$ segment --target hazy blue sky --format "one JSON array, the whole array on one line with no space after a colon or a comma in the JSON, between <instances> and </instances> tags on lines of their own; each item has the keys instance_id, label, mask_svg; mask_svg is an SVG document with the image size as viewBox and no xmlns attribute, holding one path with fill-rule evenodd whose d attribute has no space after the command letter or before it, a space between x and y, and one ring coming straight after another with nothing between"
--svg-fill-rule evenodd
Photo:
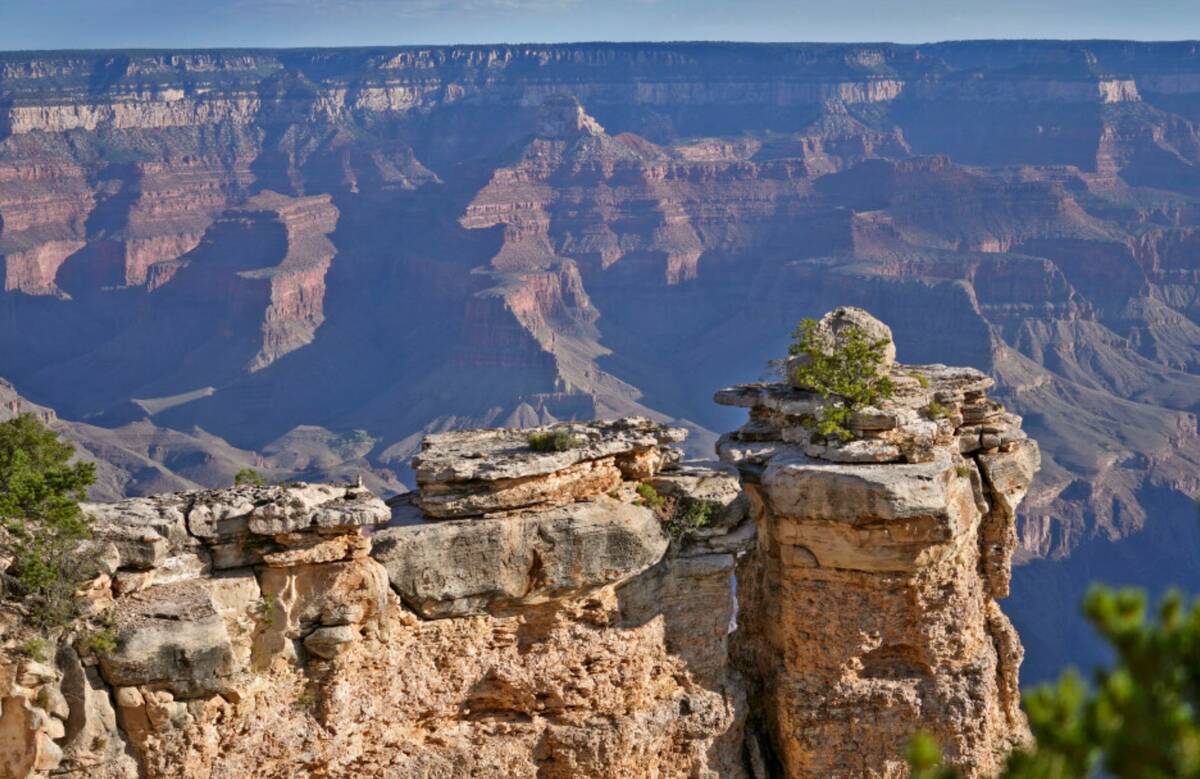
<instances>
[{"instance_id":1,"label":"hazy blue sky","mask_svg":"<svg viewBox=\"0 0 1200 779\"><path fill-rule=\"evenodd\" d=\"M0 0L0 49L142 47L284 46L621 40L876 41L922 42L947 39L1024 37L1178 39L1200 39L1200 0L776 0Z\"/></svg>"}]
</instances>

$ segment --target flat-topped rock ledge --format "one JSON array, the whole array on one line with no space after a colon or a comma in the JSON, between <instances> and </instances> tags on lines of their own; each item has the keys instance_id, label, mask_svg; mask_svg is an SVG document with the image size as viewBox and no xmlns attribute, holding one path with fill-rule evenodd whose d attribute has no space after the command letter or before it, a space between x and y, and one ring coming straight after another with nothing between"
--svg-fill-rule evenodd
<instances>
[{"instance_id":1,"label":"flat-topped rock ledge","mask_svg":"<svg viewBox=\"0 0 1200 779\"><path fill-rule=\"evenodd\" d=\"M363 530L390 521L391 511L383 501L364 487L353 485L308 484L299 482L287 485L238 487L158 495L115 502L83 504L83 509L94 521L93 540L119 579L139 588L212 570L231 569L255 564L292 565L304 562L330 561L335 546L349 557L349 546L357 545L364 556L369 546Z\"/></svg>"},{"instance_id":2,"label":"flat-topped rock ledge","mask_svg":"<svg viewBox=\"0 0 1200 779\"><path fill-rule=\"evenodd\" d=\"M848 428L854 437L848 441L821 439L814 435L814 424L829 403L818 393L786 383L756 383L739 385L718 391L713 399L719 404L750 409L749 420L741 429L724 437L719 446L736 448L736 443L791 443L808 456L834 462L859 463L930 462L939 448L953 448L963 454L985 451L1010 450L1013 444L1028 438L1021 429L1022 417L1006 411L1000 403L986 396L995 381L976 369L935 364L923 365L892 364L888 373L894 388L893 396L878 406L860 409L852 415ZM750 447L761 456L769 447Z\"/></svg>"},{"instance_id":3,"label":"flat-topped rock ledge","mask_svg":"<svg viewBox=\"0 0 1200 779\"><path fill-rule=\"evenodd\" d=\"M542 428L471 430L429 435L423 440L421 451L412 461L418 487L417 505L429 516L447 518L476 517L564 504L612 490L624 481L649 478L670 463L678 461L679 451L666 446L686 438L686 430L659 425L647 418L633 417L619 420L561 424ZM570 437L573 445L561 451L535 451L530 445L530 436L538 433L550 435L557 433Z\"/></svg>"},{"instance_id":4,"label":"flat-topped rock ledge","mask_svg":"<svg viewBox=\"0 0 1200 779\"><path fill-rule=\"evenodd\" d=\"M654 755L690 775L740 776L746 694L730 660L736 558L754 546L755 534L733 467L679 462L683 431L636 418L524 430L465 431L429 437L416 464L421 490L384 501L359 485L307 484L232 487L86 505L101 572L84 587L83 618L38 660L24 648L19 611L0 610L0 760L0 776L53 775L123 779L187 776L534 775L552 764L556 776L635 776ZM530 434L545 434L561 451L533 451Z\"/></svg>"},{"instance_id":5,"label":"flat-topped rock ledge","mask_svg":"<svg viewBox=\"0 0 1200 779\"><path fill-rule=\"evenodd\" d=\"M670 445L684 439L687 431L635 417L609 421L560 424L531 429L468 430L427 436L413 462L419 490L390 501L394 515L390 526L375 533L373 557L386 567L393 589L409 607L427 619L505 612L517 607L571 597L631 579L662 561L675 537L675 556L719 555L727 571L733 570L734 553L752 546L754 537L734 469L717 463L680 465L681 452ZM565 441L563 451L535 451L530 436L557 434ZM674 514L698 505L704 521L685 528L672 526Z\"/></svg>"}]
</instances>

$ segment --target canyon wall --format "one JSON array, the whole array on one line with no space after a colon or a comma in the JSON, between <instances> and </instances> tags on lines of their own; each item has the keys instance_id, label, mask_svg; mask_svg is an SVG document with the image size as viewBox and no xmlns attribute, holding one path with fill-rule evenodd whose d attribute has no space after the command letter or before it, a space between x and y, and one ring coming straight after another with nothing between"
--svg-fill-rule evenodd
<instances>
[{"instance_id":1,"label":"canyon wall","mask_svg":"<svg viewBox=\"0 0 1200 779\"><path fill-rule=\"evenodd\" d=\"M1014 41L929 44L606 44L297 50L0 53L0 374L26 402L57 412L60 426L106 467L97 499L225 485L240 467L257 467L277 479L346 480L361 472L371 488L387 495L415 484L408 463L425 432L642 414L688 428L691 454L703 453L736 418L709 403L710 389L758 375L798 319L844 304L868 307L896 330L904 361L975 364L997 381L995 392L1043 445L1044 465L1020 514L1013 616L1028 638L1031 679L1101 656L1075 606L1089 580L1200 589L1200 533L1191 521L1200 468L1200 242L1200 55L1190 43Z\"/></svg>"}]
</instances>

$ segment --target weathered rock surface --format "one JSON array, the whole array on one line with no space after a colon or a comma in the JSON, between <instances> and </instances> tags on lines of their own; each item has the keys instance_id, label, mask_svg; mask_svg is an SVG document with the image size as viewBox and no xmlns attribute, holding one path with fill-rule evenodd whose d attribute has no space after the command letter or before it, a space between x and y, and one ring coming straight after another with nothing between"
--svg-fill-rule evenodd
<instances>
[{"instance_id":1,"label":"weathered rock surface","mask_svg":"<svg viewBox=\"0 0 1200 779\"><path fill-rule=\"evenodd\" d=\"M20 658L19 605L0 613L0 778L54 775L108 779L307 776L766 777L776 765L789 777L903 776L906 742L916 726L930 729L969 776L985 776L1027 732L1018 705L1019 639L994 600L1007 592L1015 509L1039 463L1036 445L1012 430L1019 421L985 398L986 381L973 372L935 366L893 367L908 381L890 402L861 416L854 442L888 440L898 451L892 462L847 463L839 452L787 440L825 401L786 385L756 385L720 392L719 399L751 408L751 422L718 444L723 463L679 462L680 432L642 418L556 426L576 437L563 452L532 452L524 430L466 431L429 437L415 466L423 489L385 503L361 486L313 484L197 491L85 506L97 529L88 547L102 559L102 572L88 587L87 623L63 634L53 659ZM962 453L967 418L1011 434L995 447ZM921 419L934 396L957 421ZM575 478L582 465L606 474L602 483Z\"/></svg>"},{"instance_id":2,"label":"weathered rock surface","mask_svg":"<svg viewBox=\"0 0 1200 779\"><path fill-rule=\"evenodd\" d=\"M460 494L496 495L495 485L516 478L547 499L484 516L452 520L422 512L425 495L401 496L388 506L362 487L314 484L201 491L86 506L98 529L92 545L109 563L92 587L105 596L86 633L65 635L55 665L0 661L0 684L10 693L0 714L0 742L12 748L0 770L3 779L48 771L79 777L469 776L600 777L643 775L749 777L741 749L748 710L744 683L730 660L735 556L753 547L754 531L731 471L675 463L679 455L666 445L683 434L639 418L580 426L579 447L548 458L529 450L520 431L472 432L434 437L424 450ZM602 492L554 494L564 472L601 459L615 474ZM710 524L672 537L665 505L691 500L712 506ZM662 488L663 504L644 506L643 477ZM15 623L0 619L0 642L14 634ZM435 497L447 494L432 477L424 483ZM181 559L201 562L181 576Z\"/></svg>"},{"instance_id":3,"label":"weathered rock surface","mask_svg":"<svg viewBox=\"0 0 1200 779\"><path fill-rule=\"evenodd\" d=\"M946 749L948 759L970 776L992 776L1011 749L1029 737L1019 702L1018 670L1024 650L996 600L1007 595L1015 537L1015 510L1039 464L1037 446L1019 431L1020 419L985 396L992 380L970 369L891 365L896 394L877 408L858 411L851 425L851 442L815 440L812 423L832 401L785 384L742 386L717 393L717 402L750 408L748 425L718 442L719 456L739 469L759 535L754 564L739 569L740 630L737 651L758 673L751 708L761 719L776 757L788 777L907 776L906 748L915 726L930 730ZM874 453L872 457L847 457L847 451Z\"/></svg>"},{"instance_id":4,"label":"weathered rock surface","mask_svg":"<svg viewBox=\"0 0 1200 779\"><path fill-rule=\"evenodd\" d=\"M861 308L849 306L843 306L827 313L817 322L814 332L815 339L825 350L844 346L847 341L847 331L854 328L865 336L870 344L879 344L883 357L878 366L878 375L887 376L896 360L896 347L891 329ZM785 363L788 373L788 382L801 389L807 389L796 379L795 371L808 363L808 356L802 354L789 357Z\"/></svg>"},{"instance_id":5,"label":"weathered rock surface","mask_svg":"<svg viewBox=\"0 0 1200 779\"><path fill-rule=\"evenodd\" d=\"M680 441L687 435L683 429L663 427L646 418L627 418L616 422L561 425L533 431L517 430L466 431L427 436L413 462L418 488L417 504L432 517L465 517L570 503L616 489L625 478L648 478L678 454L662 448L664 444ZM561 431L577 440L578 444L559 452L534 452L527 441L531 432Z\"/></svg>"},{"instance_id":6,"label":"weathered rock surface","mask_svg":"<svg viewBox=\"0 0 1200 779\"><path fill-rule=\"evenodd\" d=\"M653 511L606 497L517 517L433 522L429 521L385 529L375 533L373 557L386 567L392 587L408 605L426 618L502 612L506 608L575 596L629 579L661 560L669 541Z\"/></svg>"}]
</instances>

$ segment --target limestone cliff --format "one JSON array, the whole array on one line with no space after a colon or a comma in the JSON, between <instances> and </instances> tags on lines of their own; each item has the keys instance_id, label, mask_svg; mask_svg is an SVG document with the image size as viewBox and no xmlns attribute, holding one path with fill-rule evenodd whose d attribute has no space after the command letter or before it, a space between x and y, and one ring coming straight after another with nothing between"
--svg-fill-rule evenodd
<instances>
[{"instance_id":1,"label":"limestone cliff","mask_svg":"<svg viewBox=\"0 0 1200 779\"><path fill-rule=\"evenodd\" d=\"M420 456L421 491L386 504L362 487L302 484L181 493L84 507L96 522L94 544L107 571L86 589L90 627L62 636L55 657L23 658L19 608L2 614L0 776L157 777L410 776L746 776L741 749L746 710L744 686L728 659L735 556L752 546L754 534L734 475L716 468L683 466L668 444L684 434L644 420L569 426L580 445L562 453L534 453L522 431L468 432L429 437ZM712 516L703 533L675 538L634 488L652 483L666 501L702 501ZM106 648L89 638L106 631L114 643Z\"/></svg>"},{"instance_id":2,"label":"limestone cliff","mask_svg":"<svg viewBox=\"0 0 1200 779\"><path fill-rule=\"evenodd\" d=\"M749 423L717 443L721 458L738 466L758 531L757 552L738 569L743 621L739 637L744 657L759 685L751 708L764 724L786 777L906 776L905 748L916 726L930 730L969 777L994 775L1011 749L1029 737L1019 702L1018 670L1024 650L997 600L1008 596L1012 553L1016 546L1014 514L1039 464L1038 448L1020 429L1021 420L985 395L993 380L972 369L892 364L889 356L884 365L896 390L890 400L856 411L849 422L850 440L822 440L813 431L829 402L810 390L785 383L744 385L719 392L717 402L750 408ZM823 327L864 320L890 340L888 329L859 310L839 309L822 319Z\"/></svg>"},{"instance_id":3,"label":"limestone cliff","mask_svg":"<svg viewBox=\"0 0 1200 779\"><path fill-rule=\"evenodd\" d=\"M986 776L1027 733L1016 690L1022 646L996 602L1008 592L1015 510L1038 463L1038 449L1020 430L1020 420L985 395L992 380L969 368L889 365L895 396L853 416L851 441L815 441L808 426L826 402L810 391L780 383L723 389L717 401L750 408L751 420L717 447L726 464L680 461L684 431L639 418L541 428L557 445L534 447L529 430L475 430L427 435L413 464L418 489L385 502L360 485L304 484L184 492L87 506L102 574L84 588L85 617L40 658L21 623L21 605L5 600L0 624L0 779L45 775L115 779L146 777L791 777L904 776L904 750L915 728L930 729L969 776Z\"/></svg>"}]
</instances>

